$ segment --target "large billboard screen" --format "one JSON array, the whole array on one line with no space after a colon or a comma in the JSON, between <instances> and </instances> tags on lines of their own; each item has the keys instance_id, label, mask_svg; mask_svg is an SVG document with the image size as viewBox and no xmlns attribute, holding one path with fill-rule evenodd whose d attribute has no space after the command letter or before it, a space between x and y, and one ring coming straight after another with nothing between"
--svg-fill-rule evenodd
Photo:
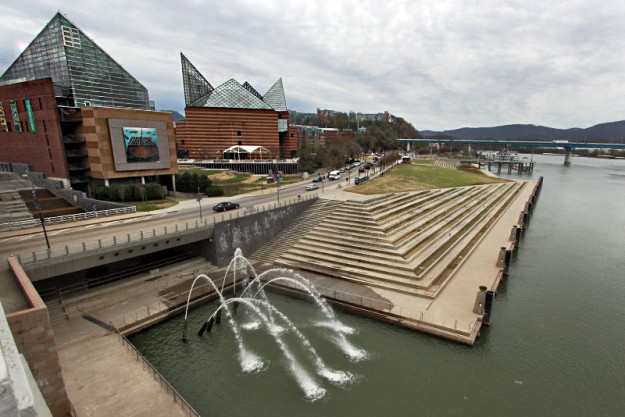
<instances>
[{"instance_id":1,"label":"large billboard screen","mask_svg":"<svg viewBox=\"0 0 625 417\"><path fill-rule=\"evenodd\" d=\"M127 163L142 162L148 162L159 161L158 136L157 129L153 128L129 127L122 127Z\"/></svg>"},{"instance_id":2,"label":"large billboard screen","mask_svg":"<svg viewBox=\"0 0 625 417\"><path fill-rule=\"evenodd\" d=\"M171 140L168 135L168 128L165 122L150 120L124 119L108 119L111 149L115 167L115 172L168 169L172 166L170 147Z\"/></svg>"}]
</instances>

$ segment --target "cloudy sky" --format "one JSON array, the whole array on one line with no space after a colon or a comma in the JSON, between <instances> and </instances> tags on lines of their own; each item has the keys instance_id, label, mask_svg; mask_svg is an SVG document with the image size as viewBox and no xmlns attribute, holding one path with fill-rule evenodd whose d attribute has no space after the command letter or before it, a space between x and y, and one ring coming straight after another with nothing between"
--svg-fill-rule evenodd
<instances>
[{"instance_id":1,"label":"cloudy sky","mask_svg":"<svg viewBox=\"0 0 625 417\"><path fill-rule=\"evenodd\" d=\"M215 87L231 78L241 82L248 81L262 94L282 76L289 109L313 113L317 108L374 113L386 111L410 121L418 130L436 130L521 123L530 123L560 128L581 127L625 119L625 2L616 0L387 0L187 0L169 1L85 0L78 2L47 0L6 1L0 8L3 23L0 27L0 72L4 72L34 37L59 10L149 89L158 109L184 110L180 55L181 51Z\"/></svg>"}]
</instances>

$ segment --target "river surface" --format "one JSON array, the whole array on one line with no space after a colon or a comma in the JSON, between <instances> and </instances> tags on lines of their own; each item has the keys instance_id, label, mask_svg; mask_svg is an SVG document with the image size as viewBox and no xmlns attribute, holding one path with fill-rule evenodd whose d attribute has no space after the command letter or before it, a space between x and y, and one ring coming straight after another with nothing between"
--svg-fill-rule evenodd
<instances>
[{"instance_id":1,"label":"river surface","mask_svg":"<svg viewBox=\"0 0 625 417\"><path fill-rule=\"evenodd\" d=\"M349 384L335 385L315 375L310 355L292 333L283 333L286 352L263 330L244 330L242 334L248 349L264 359L266 370L252 374L242 372L234 335L224 323L200 339L195 332L216 306L203 306L192 312L188 344L181 343L181 318L175 318L135 337L130 340L203 417L212 416L342 416L625 416L625 161L573 158L572 167L563 167L563 156L533 156L536 165L532 178L544 177L544 184L526 233L514 255L508 279L501 284L494 306L492 327L485 329L474 347L468 347L337 311L338 320L357 331L345 337L353 346L368 352L365 361L351 361L335 342L335 332L315 325L323 319L314 304L269 293L272 302L296 324L329 368L351 372L353 379ZM319 387L327 390L324 397L315 401L306 398L304 387L293 377L291 356ZM251 314L242 310L237 316L242 322L251 321Z\"/></svg>"}]
</instances>

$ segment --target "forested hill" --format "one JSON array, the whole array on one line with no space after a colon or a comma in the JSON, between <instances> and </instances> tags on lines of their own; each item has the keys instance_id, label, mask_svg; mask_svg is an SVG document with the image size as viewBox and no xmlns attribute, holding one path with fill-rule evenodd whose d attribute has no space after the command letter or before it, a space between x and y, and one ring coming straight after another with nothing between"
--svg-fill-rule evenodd
<instances>
[{"instance_id":1,"label":"forested hill","mask_svg":"<svg viewBox=\"0 0 625 417\"><path fill-rule=\"evenodd\" d=\"M448 137L460 139L529 140L542 140L546 141L559 140L598 142L623 142L625 138L625 120L615 122L603 123L587 128L580 128L560 129L528 124L519 124L491 127L463 128L452 130L438 131L424 130L420 133L425 137L429 138L436 137Z\"/></svg>"}]
</instances>

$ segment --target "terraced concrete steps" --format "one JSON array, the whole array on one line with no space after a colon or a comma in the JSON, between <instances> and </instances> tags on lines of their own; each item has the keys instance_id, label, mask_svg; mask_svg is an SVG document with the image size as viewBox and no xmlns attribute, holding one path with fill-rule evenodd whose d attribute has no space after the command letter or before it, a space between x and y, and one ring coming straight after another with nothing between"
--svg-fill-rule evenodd
<instances>
[{"instance_id":1,"label":"terraced concrete steps","mask_svg":"<svg viewBox=\"0 0 625 417\"><path fill-rule=\"evenodd\" d=\"M440 287L462 257L475 243L487 227L516 196L525 183L503 183L479 186L392 195L385 198L362 202L352 201L345 203L312 230L292 244L276 262L280 265L323 273L374 286L411 293L419 292L432 295L431 286Z\"/></svg>"},{"instance_id":2,"label":"terraced concrete steps","mask_svg":"<svg viewBox=\"0 0 625 417\"><path fill-rule=\"evenodd\" d=\"M263 246L247 257L253 260L266 263L274 263L277 257L295 245L299 239L305 235L322 221L332 215L333 211L343 203L332 200L318 199L311 206L286 228Z\"/></svg>"}]
</instances>

